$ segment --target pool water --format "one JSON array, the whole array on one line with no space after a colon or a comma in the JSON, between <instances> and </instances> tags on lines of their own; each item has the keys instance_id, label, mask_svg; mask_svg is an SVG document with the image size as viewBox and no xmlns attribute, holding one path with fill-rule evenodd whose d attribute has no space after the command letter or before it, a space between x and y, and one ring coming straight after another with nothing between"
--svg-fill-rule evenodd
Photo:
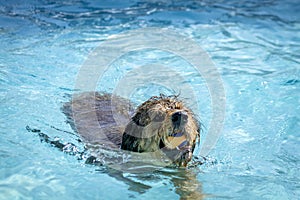
<instances>
[{"instance_id":1,"label":"pool water","mask_svg":"<svg viewBox=\"0 0 300 200\"><path fill-rule=\"evenodd\" d=\"M300 13L300 4L296 1L164 1L139 1L135 0L95 2L91 0L54 2L49 0L41 1L30 0L26 1L0 1L0 102L0 135L0 199L167 199L298 199L300 195L300 131ZM91 53L105 41L115 35L146 27L153 27L173 30L194 41L207 52L221 76L226 96L226 113L221 135L215 147L209 152L203 164L187 169L175 169L167 168L155 171L136 174L112 169L107 166L85 164L85 159L62 152L50 145L41 141L38 132L28 131L26 127L39 130L55 140L67 143L72 143L82 152L84 147L73 129L69 126L61 109L64 102L68 102L74 92L78 92L75 87L79 71ZM125 73L129 73L135 66L147 66L152 63L164 65L171 64L178 73L185 79L182 83L191 85L197 98L188 100L191 104L197 100L196 115L200 117L204 127L201 135L204 140L207 135L212 115L211 96L204 79L197 74L188 71L191 66L166 52L157 50L134 52L115 60L98 84L97 89L112 92ZM160 85L146 85L136 88L131 94L131 100L138 104L160 92L171 93L180 91ZM132 74L135 80L141 80L149 74ZM194 153L198 154L203 140ZM160 82L159 77L153 80Z\"/></svg>"}]
</instances>

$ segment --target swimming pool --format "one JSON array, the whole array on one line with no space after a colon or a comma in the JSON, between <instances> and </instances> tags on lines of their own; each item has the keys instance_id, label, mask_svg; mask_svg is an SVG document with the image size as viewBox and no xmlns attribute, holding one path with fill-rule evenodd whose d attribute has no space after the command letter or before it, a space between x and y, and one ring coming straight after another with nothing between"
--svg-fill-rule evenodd
<instances>
[{"instance_id":1,"label":"swimming pool","mask_svg":"<svg viewBox=\"0 0 300 200\"><path fill-rule=\"evenodd\" d=\"M299 109L300 79L299 57L300 47L300 5L295 1L178 1L103 1L97 3L88 0L55 2L51 1L12 1L0 2L0 32L1 36L0 63L1 138L0 143L0 199L149 199L179 198L198 199L297 199L300 195L300 181L299 177L300 161ZM78 92L75 87L79 73L94 50L106 41L123 33L142 29L148 27L174 31L192 40L206 51L220 74L226 97L226 108L225 119L219 140L213 150L209 152L206 163L187 170L167 169L141 174L123 173L105 166L88 165L77 157L59 151L45 142L41 142L37 132L27 131L26 127L39 130L51 137L75 144L80 152L85 148L83 144L77 141L78 137L66 122L66 118L61 111L63 103L69 101L74 92ZM142 50L127 54L115 60L96 85L99 90L114 91L120 80L124 77L124 73L129 73L138 66L172 66L173 71L171 83L177 72L182 78L175 85L190 84L197 99L189 99L190 102L197 101L196 109L204 126L201 136L206 139L212 117L212 98L205 79L193 71L191 66L179 57L160 50ZM130 97L137 104L160 92L169 93L181 91L161 84L146 84L133 89ZM152 77L158 83L164 77L155 75L155 69L149 73L128 74L136 80ZM134 44L136 40L132 39L124 46ZM111 52L106 51L104 56L109 56ZM200 152L201 144L196 153Z\"/></svg>"}]
</instances>

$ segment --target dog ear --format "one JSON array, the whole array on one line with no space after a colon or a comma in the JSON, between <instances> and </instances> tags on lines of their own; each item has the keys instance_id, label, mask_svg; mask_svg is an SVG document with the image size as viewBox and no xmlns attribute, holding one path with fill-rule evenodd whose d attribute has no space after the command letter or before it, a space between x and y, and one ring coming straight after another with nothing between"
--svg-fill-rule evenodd
<instances>
[{"instance_id":1,"label":"dog ear","mask_svg":"<svg viewBox=\"0 0 300 200\"><path fill-rule=\"evenodd\" d=\"M132 121L135 122L136 125L139 126L143 126L141 127L147 126L150 122L151 120L149 115L148 112L144 111L140 111L142 112L138 112L132 117Z\"/></svg>"},{"instance_id":2,"label":"dog ear","mask_svg":"<svg viewBox=\"0 0 300 200\"><path fill-rule=\"evenodd\" d=\"M125 132L124 131L122 138L121 149L123 150L127 150L135 152L139 152L139 145L136 137L133 136L128 134Z\"/></svg>"},{"instance_id":3,"label":"dog ear","mask_svg":"<svg viewBox=\"0 0 300 200\"><path fill-rule=\"evenodd\" d=\"M132 136L136 138L143 138L143 129L146 127L138 125L134 122L132 121L130 122L129 122L125 129L125 133Z\"/></svg>"},{"instance_id":4,"label":"dog ear","mask_svg":"<svg viewBox=\"0 0 300 200\"><path fill-rule=\"evenodd\" d=\"M141 153L145 151L150 151L149 146L151 146L151 142L153 139L154 138L149 138L142 134L146 134L144 132L145 127L137 125L135 122L131 121L126 127L122 137L122 140L121 149L126 150L137 152Z\"/></svg>"}]
</instances>

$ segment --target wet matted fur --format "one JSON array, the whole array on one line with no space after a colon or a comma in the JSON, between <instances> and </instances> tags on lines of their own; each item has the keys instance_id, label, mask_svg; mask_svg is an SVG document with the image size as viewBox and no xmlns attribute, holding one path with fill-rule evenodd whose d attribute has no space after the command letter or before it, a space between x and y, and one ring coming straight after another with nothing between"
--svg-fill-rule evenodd
<instances>
[{"instance_id":1,"label":"wet matted fur","mask_svg":"<svg viewBox=\"0 0 300 200\"><path fill-rule=\"evenodd\" d=\"M134 110L132 104L126 99L108 94L91 93L84 93L75 97L71 102L64 104L63 111L66 115L71 126L76 130L86 143L106 145L115 148L136 152L153 152L161 150L178 166L186 166L192 157L196 142L200 137L200 125L191 110L185 106L183 102L179 100L178 96L167 96L163 95L151 97L150 99L143 103ZM106 137L102 137L104 133Z\"/></svg>"}]
</instances>

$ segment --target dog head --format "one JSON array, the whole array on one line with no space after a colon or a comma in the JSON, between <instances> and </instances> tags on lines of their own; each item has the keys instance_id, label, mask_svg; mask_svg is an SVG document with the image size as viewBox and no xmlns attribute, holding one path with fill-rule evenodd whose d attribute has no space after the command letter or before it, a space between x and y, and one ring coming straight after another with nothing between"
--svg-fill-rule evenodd
<instances>
[{"instance_id":1,"label":"dog head","mask_svg":"<svg viewBox=\"0 0 300 200\"><path fill-rule=\"evenodd\" d=\"M196 140L200 138L200 125L191 110L184 106L182 101L178 100L177 96L167 96L162 95L158 96L155 96L151 98L138 107L135 114L127 125L123 135L121 148L125 150L140 152L153 152L161 149L177 166L186 166L188 162L192 159L192 154L196 144Z\"/></svg>"}]
</instances>

